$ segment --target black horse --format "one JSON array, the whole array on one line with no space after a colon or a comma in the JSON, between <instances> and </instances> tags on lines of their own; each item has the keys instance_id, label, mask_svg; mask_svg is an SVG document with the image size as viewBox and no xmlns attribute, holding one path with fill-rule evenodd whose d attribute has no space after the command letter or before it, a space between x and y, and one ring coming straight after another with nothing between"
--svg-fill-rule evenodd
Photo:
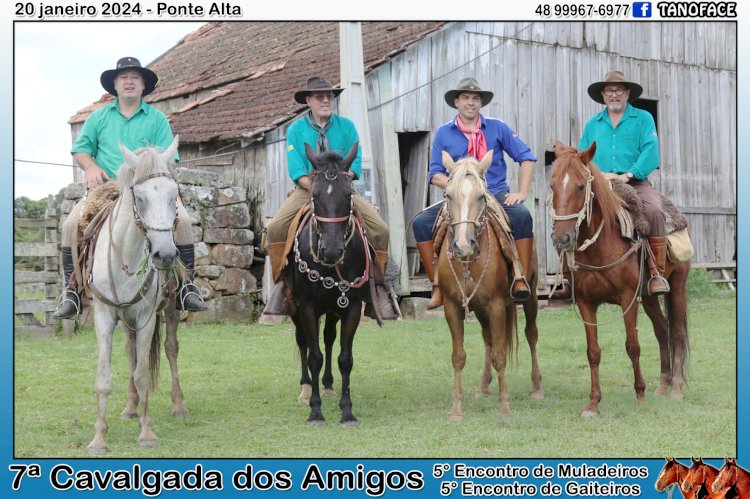
<instances>
[{"instance_id":1,"label":"black horse","mask_svg":"<svg viewBox=\"0 0 750 499\"><path fill-rule=\"evenodd\" d=\"M308 423L314 425L326 424L321 409L319 377L325 359L323 383L326 392L333 393L333 377L331 371L331 359L337 321L341 320L340 353L337 360L342 378L341 396L339 405L342 411L341 425L356 426L357 420L353 414L350 393L350 375L353 364L352 345L360 320L363 300L374 263L367 245L364 229L354 209L352 179L347 173L357 155L358 143L355 143L345 158L331 152L318 154L306 143L306 155L312 164L311 209L300 224L295 237L294 248L290 256L290 270L287 274L291 317L296 327L296 338L301 358L303 394L299 396L302 402L308 398L311 409ZM325 358L319 347L319 325L322 314L326 314L324 334Z\"/></svg>"}]
</instances>

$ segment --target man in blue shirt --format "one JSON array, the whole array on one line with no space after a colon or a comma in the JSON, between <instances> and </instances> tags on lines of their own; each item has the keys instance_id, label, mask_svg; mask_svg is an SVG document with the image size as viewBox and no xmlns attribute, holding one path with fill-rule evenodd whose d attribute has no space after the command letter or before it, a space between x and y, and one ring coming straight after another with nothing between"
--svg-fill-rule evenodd
<instances>
[{"instance_id":1,"label":"man in blue shirt","mask_svg":"<svg viewBox=\"0 0 750 499\"><path fill-rule=\"evenodd\" d=\"M498 119L486 117L478 112L491 101L494 93L482 90L475 78L463 78L455 89L449 90L444 97L447 104L458 111L457 117L436 130L430 157L429 182L445 190L448 180L448 174L442 162L442 152L447 151L455 161L467 156L481 160L489 149L493 151L493 161L485 175L488 190L493 194L508 215L524 275L515 275L510 295L520 301L528 299L531 295L529 284L533 251L533 221L530 213L523 203L526 199L532 182L534 164L537 159L527 146L509 125ZM443 204L437 203L418 214L413 221L413 229L419 253L429 279L433 283L432 296L427 308L436 308L442 304L442 296L434 280L432 227ZM511 192L507 182L507 167L502 154L506 153L520 165L518 192Z\"/></svg>"},{"instance_id":2,"label":"man in blue shirt","mask_svg":"<svg viewBox=\"0 0 750 499\"><path fill-rule=\"evenodd\" d=\"M644 90L639 84L627 81L621 71L610 71L603 80L589 85L588 94L593 100L607 107L595 115L586 124L579 145L580 150L586 150L594 141L597 145L594 162L607 179L615 179L631 185L642 201L645 215L650 225L649 233L645 234L653 256L648 258L650 277L648 284L648 295L657 295L669 292L669 284L662 276L666 262L666 221L659 194L648 180L648 175L659 167L659 144L654 120L649 112L631 106L632 102L639 98ZM565 285L552 298L568 298L570 294L570 285Z\"/></svg>"},{"instance_id":3,"label":"man in blue shirt","mask_svg":"<svg viewBox=\"0 0 750 499\"><path fill-rule=\"evenodd\" d=\"M99 79L105 90L116 97L113 102L94 111L87 119L71 151L76 162L84 172L87 191L107 181L115 178L124 159L119 148L120 142L131 150L146 146L169 147L173 140L171 128L165 115L142 99L154 90L158 82L158 77L152 70L141 66L137 58L126 57L119 60L115 69L104 71ZM77 241L80 216L85 202L86 197L77 203L63 224L61 248L64 274L64 288L58 309L52 317L56 319L70 319L80 313L80 298L77 291L70 284L74 269L72 246ZM190 219L182 203L177 201L177 222L174 233L175 243L189 275L181 287L177 302L178 308L188 311L203 311L207 309L197 287L192 280L194 264L194 247Z\"/></svg>"}]
</instances>

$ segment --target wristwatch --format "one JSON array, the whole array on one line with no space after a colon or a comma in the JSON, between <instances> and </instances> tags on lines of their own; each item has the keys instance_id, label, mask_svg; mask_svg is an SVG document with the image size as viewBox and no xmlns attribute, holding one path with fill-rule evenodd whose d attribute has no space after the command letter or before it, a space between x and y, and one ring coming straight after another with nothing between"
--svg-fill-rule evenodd
<instances>
[{"instance_id":1,"label":"wristwatch","mask_svg":"<svg viewBox=\"0 0 750 499\"><path fill-rule=\"evenodd\" d=\"M625 174L628 179L628 183L629 182L633 179L634 179L634 174L632 172L629 171L625 172Z\"/></svg>"}]
</instances>

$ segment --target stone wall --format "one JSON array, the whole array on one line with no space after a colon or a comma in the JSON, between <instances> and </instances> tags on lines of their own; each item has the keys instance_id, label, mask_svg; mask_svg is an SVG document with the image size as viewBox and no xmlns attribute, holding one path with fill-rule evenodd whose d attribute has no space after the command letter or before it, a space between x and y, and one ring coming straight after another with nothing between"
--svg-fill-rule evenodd
<instances>
[{"instance_id":1,"label":"stone wall","mask_svg":"<svg viewBox=\"0 0 750 499\"><path fill-rule=\"evenodd\" d=\"M249 228L251 223L245 189L231 186L219 180L216 173L178 167L176 174L184 204L191 220L195 245L195 282L210 310L189 314L188 320L195 322L229 322L242 323L251 322L256 314L254 309L260 298L256 278L249 270L255 262L254 233ZM82 182L69 185L61 210L63 220L85 192ZM258 257L258 265L263 266L263 259Z\"/></svg>"}]
</instances>

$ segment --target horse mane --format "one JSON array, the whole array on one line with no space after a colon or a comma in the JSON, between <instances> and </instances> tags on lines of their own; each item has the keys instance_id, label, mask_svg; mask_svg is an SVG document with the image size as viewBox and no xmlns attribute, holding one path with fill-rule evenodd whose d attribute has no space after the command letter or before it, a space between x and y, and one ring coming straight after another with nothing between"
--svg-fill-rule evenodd
<instances>
[{"instance_id":1,"label":"horse mane","mask_svg":"<svg viewBox=\"0 0 750 499\"><path fill-rule=\"evenodd\" d=\"M318 165L327 165L327 168L319 170L314 170L309 174L314 181L315 177L329 173L335 173L335 179L331 180L330 178L326 177L327 180L341 183L346 181L346 176L338 175L342 172L340 168L344 159L339 153L328 151L317 155Z\"/></svg>"},{"instance_id":2,"label":"horse mane","mask_svg":"<svg viewBox=\"0 0 750 499\"><path fill-rule=\"evenodd\" d=\"M594 196L593 202L599 209L600 214L605 225L611 228L616 228L618 223L617 212L624 204L623 200L614 192L609 182L594 163L590 161L588 165L593 176L592 189ZM580 182L586 184L586 174L578 149L571 147L563 147L556 160L556 166L553 170L551 182L556 185L561 183L566 174Z\"/></svg>"},{"instance_id":3,"label":"horse mane","mask_svg":"<svg viewBox=\"0 0 750 499\"><path fill-rule=\"evenodd\" d=\"M467 175L473 175L481 180L480 185L486 192L486 183L484 177L477 169L479 163L475 158L467 156L455 162L455 167L448 177L449 184L455 181L455 185L462 185Z\"/></svg>"},{"instance_id":4,"label":"horse mane","mask_svg":"<svg viewBox=\"0 0 750 499\"><path fill-rule=\"evenodd\" d=\"M161 157L163 151L159 148L151 146L137 149L134 153L139 156L140 160L137 165L132 165L125 161L120 168L118 174L118 178L120 181L120 193L121 195L128 191L132 185L139 183L143 181L150 176L156 174L165 174L174 175L174 171L171 165L172 161L166 162Z\"/></svg>"}]
</instances>

